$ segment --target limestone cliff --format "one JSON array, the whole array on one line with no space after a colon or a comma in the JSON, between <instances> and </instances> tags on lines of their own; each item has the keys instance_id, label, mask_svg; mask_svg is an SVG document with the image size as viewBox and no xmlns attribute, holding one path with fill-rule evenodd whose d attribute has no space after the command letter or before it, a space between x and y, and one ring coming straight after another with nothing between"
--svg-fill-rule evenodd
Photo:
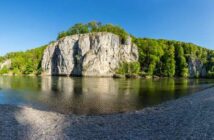
<instances>
[{"instance_id":1,"label":"limestone cliff","mask_svg":"<svg viewBox=\"0 0 214 140\"><path fill-rule=\"evenodd\" d=\"M4 68L10 68L11 66L11 60L9 59L5 61L4 60L1 64L0 62L0 70Z\"/></svg>"},{"instance_id":2,"label":"limestone cliff","mask_svg":"<svg viewBox=\"0 0 214 140\"><path fill-rule=\"evenodd\" d=\"M207 73L206 68L204 64L201 60L197 59L189 58L188 62L189 76L190 78L199 77L206 77Z\"/></svg>"},{"instance_id":3,"label":"limestone cliff","mask_svg":"<svg viewBox=\"0 0 214 140\"><path fill-rule=\"evenodd\" d=\"M118 36L111 33L87 33L89 34L84 34L68 36L57 41L49 45L44 52L42 62L43 75L63 75L86 76L111 76L114 74L120 63L125 62L131 62L138 61L138 50L136 46L131 42L131 38L128 38L126 42L121 43L120 38Z\"/></svg>"}]
</instances>

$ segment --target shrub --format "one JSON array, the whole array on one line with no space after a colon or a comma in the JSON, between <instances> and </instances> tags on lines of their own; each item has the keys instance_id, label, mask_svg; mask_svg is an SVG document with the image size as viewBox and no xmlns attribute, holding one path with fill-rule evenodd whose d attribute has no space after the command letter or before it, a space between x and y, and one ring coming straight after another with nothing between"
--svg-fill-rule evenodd
<instances>
[{"instance_id":1,"label":"shrub","mask_svg":"<svg viewBox=\"0 0 214 140\"><path fill-rule=\"evenodd\" d=\"M3 67L0 71L0 75L5 74L6 74L10 71L9 70L7 67Z\"/></svg>"},{"instance_id":2,"label":"shrub","mask_svg":"<svg viewBox=\"0 0 214 140\"><path fill-rule=\"evenodd\" d=\"M125 63L121 63L119 69L117 70L117 74L139 74L140 70L140 66L139 62L131 62L127 63L129 62L123 62Z\"/></svg>"},{"instance_id":3,"label":"shrub","mask_svg":"<svg viewBox=\"0 0 214 140\"><path fill-rule=\"evenodd\" d=\"M214 72L212 71L208 71L207 77L210 78L214 78Z\"/></svg>"}]
</instances>

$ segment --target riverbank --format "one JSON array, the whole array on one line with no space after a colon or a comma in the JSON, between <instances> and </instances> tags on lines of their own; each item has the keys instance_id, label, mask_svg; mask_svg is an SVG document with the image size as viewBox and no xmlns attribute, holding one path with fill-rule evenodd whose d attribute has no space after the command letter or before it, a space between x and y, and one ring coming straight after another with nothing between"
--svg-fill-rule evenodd
<instances>
[{"instance_id":1,"label":"riverbank","mask_svg":"<svg viewBox=\"0 0 214 140\"><path fill-rule=\"evenodd\" d=\"M155 107L147 108L143 110L129 113L124 113L111 115L91 116L64 115L52 112L42 111L26 107L18 107L7 105L0 105L0 136L1 140L14 139L87 139L158 139L210 139L214 138L213 129L214 131L214 93L213 95L214 88L211 88L192 95L184 97L174 101L170 101Z\"/></svg>"}]
</instances>

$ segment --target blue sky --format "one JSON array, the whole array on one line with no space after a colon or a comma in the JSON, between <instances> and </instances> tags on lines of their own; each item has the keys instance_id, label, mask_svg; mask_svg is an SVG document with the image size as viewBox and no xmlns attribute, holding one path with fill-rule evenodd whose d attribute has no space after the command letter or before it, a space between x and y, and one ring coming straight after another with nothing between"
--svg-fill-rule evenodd
<instances>
[{"instance_id":1,"label":"blue sky","mask_svg":"<svg viewBox=\"0 0 214 140\"><path fill-rule=\"evenodd\" d=\"M0 55L6 54L7 52L25 50L49 43L51 41L56 39L58 32L65 30L75 23L80 22L85 23L91 21L100 21L104 23L111 23L119 25L125 28L129 32L134 35L140 37L158 38L171 39L195 43L207 48L214 49L214 0L0 0Z\"/></svg>"}]
</instances>

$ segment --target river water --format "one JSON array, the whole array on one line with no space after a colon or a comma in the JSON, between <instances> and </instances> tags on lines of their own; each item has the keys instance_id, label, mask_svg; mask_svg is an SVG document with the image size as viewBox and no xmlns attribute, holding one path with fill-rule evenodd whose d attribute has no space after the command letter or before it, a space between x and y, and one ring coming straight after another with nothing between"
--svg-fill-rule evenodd
<instances>
[{"instance_id":1,"label":"river water","mask_svg":"<svg viewBox=\"0 0 214 140\"><path fill-rule=\"evenodd\" d=\"M92 115L97 114L107 114L139 110L149 106L153 106L164 102L182 97L213 86L214 84L214 80L202 79L162 79L158 80L132 79L123 79L101 78L82 78L60 77L14 77L4 76L0 78L0 104L24 105L42 110L48 110L68 114L68 113Z\"/></svg>"}]
</instances>

